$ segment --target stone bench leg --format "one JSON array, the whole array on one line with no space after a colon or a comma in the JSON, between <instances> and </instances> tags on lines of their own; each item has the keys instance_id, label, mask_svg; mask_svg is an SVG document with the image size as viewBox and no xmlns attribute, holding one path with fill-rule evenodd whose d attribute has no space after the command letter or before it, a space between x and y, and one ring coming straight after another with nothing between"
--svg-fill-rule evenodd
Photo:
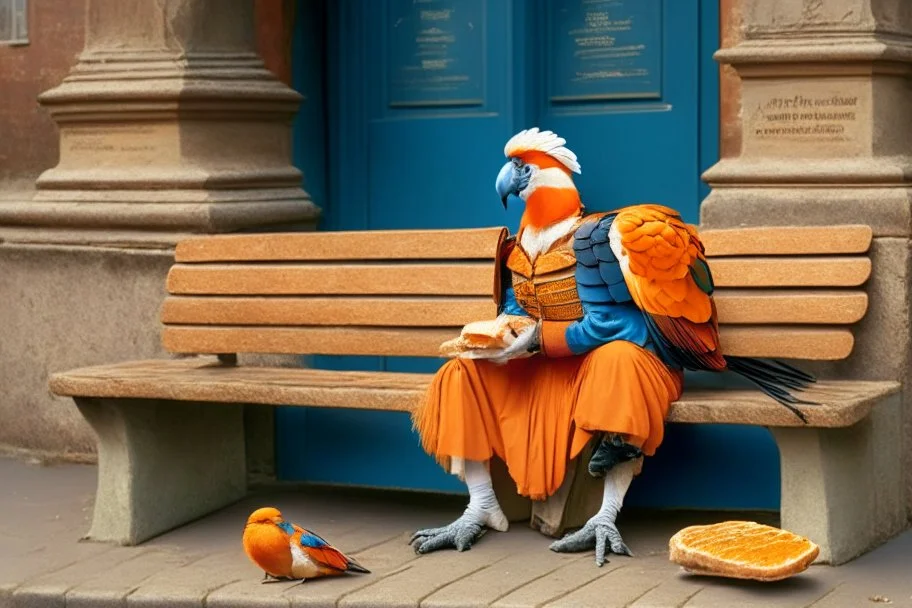
<instances>
[{"instance_id":1,"label":"stone bench leg","mask_svg":"<svg viewBox=\"0 0 912 608\"><path fill-rule=\"evenodd\" d=\"M846 562L876 546L902 530L906 524L902 470L902 426L900 422L900 395L895 395L875 406L870 416L849 428L771 428L779 448L781 465L781 528L809 538L821 547L818 562L836 565Z\"/></svg>"},{"instance_id":2,"label":"stone bench leg","mask_svg":"<svg viewBox=\"0 0 912 608\"><path fill-rule=\"evenodd\" d=\"M76 399L76 405L98 436L98 484L89 539L134 545L221 508L243 497L246 492L246 477L243 409L242 405L134 399Z\"/></svg>"}]
</instances>

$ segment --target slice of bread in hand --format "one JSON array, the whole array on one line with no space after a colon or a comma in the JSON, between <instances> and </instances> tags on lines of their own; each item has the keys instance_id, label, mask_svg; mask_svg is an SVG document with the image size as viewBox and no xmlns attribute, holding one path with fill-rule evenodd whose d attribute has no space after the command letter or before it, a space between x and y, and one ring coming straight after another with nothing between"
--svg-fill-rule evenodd
<instances>
[{"instance_id":1,"label":"slice of bread in hand","mask_svg":"<svg viewBox=\"0 0 912 608\"><path fill-rule=\"evenodd\" d=\"M498 349L508 347L522 330L534 324L535 320L525 316L503 315L493 320L473 322L466 325L461 332L461 336L470 348L493 348Z\"/></svg>"},{"instance_id":2,"label":"slice of bread in hand","mask_svg":"<svg viewBox=\"0 0 912 608\"><path fill-rule=\"evenodd\" d=\"M520 331L534 324L535 320L525 316L503 315L494 319L472 322L464 326L459 337L449 340L441 345L440 352L446 356L457 356L461 353L471 350L497 350L505 348L511 344Z\"/></svg>"},{"instance_id":3,"label":"slice of bread in hand","mask_svg":"<svg viewBox=\"0 0 912 608\"><path fill-rule=\"evenodd\" d=\"M669 559L695 574L768 581L780 580L806 570L819 553L819 547L810 540L787 531L754 522L742 521L729 521L716 524L687 527L676 533L669 541Z\"/></svg>"},{"instance_id":4,"label":"slice of bread in hand","mask_svg":"<svg viewBox=\"0 0 912 608\"><path fill-rule=\"evenodd\" d=\"M505 348L515 335L506 318L499 317L496 319L473 322L466 325L461 332L461 337L468 348Z\"/></svg>"}]
</instances>

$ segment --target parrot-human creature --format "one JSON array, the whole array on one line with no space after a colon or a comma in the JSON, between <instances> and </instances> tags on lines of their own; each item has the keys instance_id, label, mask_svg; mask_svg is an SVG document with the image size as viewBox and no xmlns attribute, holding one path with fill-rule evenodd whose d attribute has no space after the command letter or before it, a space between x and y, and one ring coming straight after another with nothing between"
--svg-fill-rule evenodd
<instances>
[{"instance_id":1,"label":"parrot-human creature","mask_svg":"<svg viewBox=\"0 0 912 608\"><path fill-rule=\"evenodd\" d=\"M451 359L437 372L427 398L414 416L423 447L453 472L464 476L469 490L469 506L461 517L448 526L418 531L411 540L419 554L447 547L466 550L489 528L504 532L509 527L493 492L488 463L492 456L503 458L521 493L540 500L554 493L562 480L568 458L575 458L590 439L598 441L588 467L591 475L605 478L602 507L581 529L551 545L554 551L577 551L595 547L597 565L604 564L608 552L631 554L614 524L624 497L645 456L652 455L662 439L665 416L671 403L680 396L683 370L739 373L804 420L792 391L804 389L815 380L810 375L781 362L725 355L721 350L711 274L696 228L684 222L675 210L656 204L631 205L606 213L586 214L572 176L581 170L576 156L555 133L534 128L517 133L505 146L507 161L496 178L496 192L506 208L508 196L516 195L526 203L518 234L505 241L499 253L502 283L496 297L500 315L531 317L537 321L521 331L509 346L468 360Z\"/></svg>"},{"instance_id":2,"label":"parrot-human creature","mask_svg":"<svg viewBox=\"0 0 912 608\"><path fill-rule=\"evenodd\" d=\"M277 580L305 580L319 577L340 575L347 572L362 573L370 572L351 557L347 556L316 534L284 520L280 511L272 507L265 507L256 510L249 516L243 534L244 551L251 561L264 571L264 583L269 581L270 577Z\"/></svg>"},{"instance_id":3,"label":"parrot-human creature","mask_svg":"<svg viewBox=\"0 0 912 608\"><path fill-rule=\"evenodd\" d=\"M789 390L801 390L815 381L812 376L782 362L725 355L721 352L715 304L712 299L714 284L696 228L684 222L675 210L661 205L642 204L586 216L574 233L573 248L576 258L575 277L580 298L584 303L633 302L641 310L654 346L668 365L693 371L734 372L747 378L805 422L805 417L793 404L807 402L795 397ZM549 232L573 218L583 207L568 171L581 173L575 154L562 147L566 142L551 132L532 128L515 135L506 146L507 156L518 147L538 146L544 149L516 154L502 167L496 182L496 189L506 209L508 195L517 195L526 202L526 211L520 225L538 226L549 221L545 228L522 235L534 246L534 238L551 241ZM513 351L527 345L521 342ZM530 327L530 338L536 334Z\"/></svg>"}]
</instances>

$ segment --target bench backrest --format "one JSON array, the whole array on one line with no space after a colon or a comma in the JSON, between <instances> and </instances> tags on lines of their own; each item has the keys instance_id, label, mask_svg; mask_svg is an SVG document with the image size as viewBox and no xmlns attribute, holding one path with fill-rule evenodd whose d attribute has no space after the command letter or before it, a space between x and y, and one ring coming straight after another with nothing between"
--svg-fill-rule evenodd
<instances>
[{"instance_id":1,"label":"bench backrest","mask_svg":"<svg viewBox=\"0 0 912 608\"><path fill-rule=\"evenodd\" d=\"M440 343L458 334L465 322L493 318L496 312L493 301L495 252L506 232L504 228L457 230L284 233L195 237L179 243L167 282L168 295L162 309L164 348L175 353L214 354L248 353L437 356ZM808 228L763 228L705 231L702 235L717 286L716 297L725 352L738 355L835 361L847 357L853 348L852 325L861 319L867 308L867 295L861 287L872 271L867 253L873 236L867 226Z\"/></svg>"},{"instance_id":2,"label":"bench backrest","mask_svg":"<svg viewBox=\"0 0 912 608\"><path fill-rule=\"evenodd\" d=\"M771 227L702 231L701 235L717 289L715 296L720 323L723 352L734 355L814 360L840 360L848 357L855 345L851 326L861 320L868 308L868 296L862 287L871 274L871 261L867 254L874 235L869 226L826 226L822 227Z\"/></svg>"},{"instance_id":3,"label":"bench backrest","mask_svg":"<svg viewBox=\"0 0 912 608\"><path fill-rule=\"evenodd\" d=\"M167 282L168 296L162 309L164 347L171 352L218 354L238 353L438 356L440 344L458 334L464 323L496 316L494 300L494 258L505 228L463 230L332 232L217 236L189 239L178 244Z\"/></svg>"}]
</instances>

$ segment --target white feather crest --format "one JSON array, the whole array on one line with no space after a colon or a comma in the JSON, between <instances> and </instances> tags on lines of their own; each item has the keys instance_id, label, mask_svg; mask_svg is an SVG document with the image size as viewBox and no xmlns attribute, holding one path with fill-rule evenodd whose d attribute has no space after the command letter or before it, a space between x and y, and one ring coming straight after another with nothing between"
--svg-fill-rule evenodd
<instances>
[{"instance_id":1,"label":"white feather crest","mask_svg":"<svg viewBox=\"0 0 912 608\"><path fill-rule=\"evenodd\" d=\"M541 131L536 126L522 131L513 136L506 144L504 150L505 155L509 158L528 151L539 151L545 153L559 161L571 171L580 174L581 168L574 153L565 147L566 140L551 131Z\"/></svg>"}]
</instances>

